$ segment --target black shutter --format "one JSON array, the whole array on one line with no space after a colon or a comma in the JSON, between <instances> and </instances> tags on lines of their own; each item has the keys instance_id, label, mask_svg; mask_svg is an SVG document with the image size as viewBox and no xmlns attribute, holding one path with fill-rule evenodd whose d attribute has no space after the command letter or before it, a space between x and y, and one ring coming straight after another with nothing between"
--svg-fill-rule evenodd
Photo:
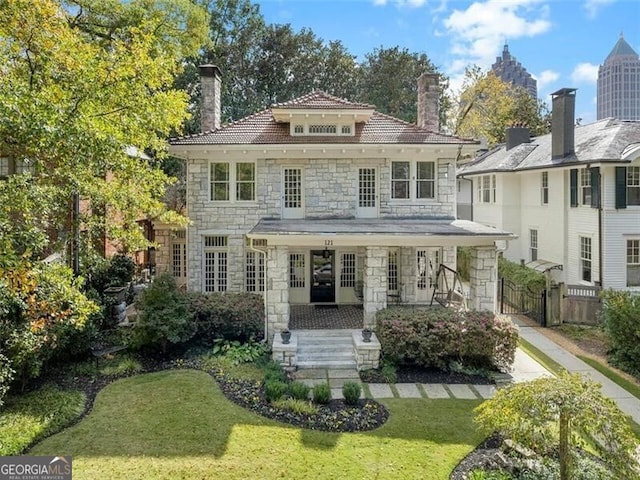
<instances>
[{"instance_id":1,"label":"black shutter","mask_svg":"<svg viewBox=\"0 0 640 480\"><path fill-rule=\"evenodd\" d=\"M570 207L578 207L578 188L577 184L578 178L578 169L570 169Z\"/></svg>"},{"instance_id":2,"label":"black shutter","mask_svg":"<svg viewBox=\"0 0 640 480\"><path fill-rule=\"evenodd\" d=\"M626 182L627 171L626 167L615 167L615 209L622 209L627 207L627 203Z\"/></svg>"},{"instance_id":3,"label":"black shutter","mask_svg":"<svg viewBox=\"0 0 640 480\"><path fill-rule=\"evenodd\" d=\"M596 208L600 208L600 172L599 167L590 167L591 191L591 207Z\"/></svg>"}]
</instances>

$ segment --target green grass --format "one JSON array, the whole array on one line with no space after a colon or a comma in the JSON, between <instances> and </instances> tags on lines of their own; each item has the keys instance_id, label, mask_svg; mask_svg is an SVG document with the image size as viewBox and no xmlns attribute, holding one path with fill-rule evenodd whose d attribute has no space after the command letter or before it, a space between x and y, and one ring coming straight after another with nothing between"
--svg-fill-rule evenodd
<instances>
[{"instance_id":1,"label":"green grass","mask_svg":"<svg viewBox=\"0 0 640 480\"><path fill-rule=\"evenodd\" d=\"M391 414L386 424L375 431L354 433L331 433L299 429L261 417L228 401L210 376L201 371L181 370L147 374L120 380L107 386L98 396L92 413L80 423L43 441L28 453L37 455L52 454L74 455L74 480L100 478L163 479L219 478L230 479L312 478L316 479L359 478L407 479L412 478L447 479L457 463L483 439L472 423L473 409L481 402L465 400L391 399L384 402Z\"/></svg>"},{"instance_id":2,"label":"green grass","mask_svg":"<svg viewBox=\"0 0 640 480\"><path fill-rule=\"evenodd\" d=\"M559 375L561 372L566 370L564 367L549 357L543 352L521 337L520 337L519 341L519 345L521 349L539 363L545 368L555 375Z\"/></svg>"},{"instance_id":3,"label":"green grass","mask_svg":"<svg viewBox=\"0 0 640 480\"><path fill-rule=\"evenodd\" d=\"M21 396L10 396L0 413L0 456L16 455L22 452L26 447L50 434L58 431L80 416L84 409L85 403L85 395L78 391L64 391L52 386L45 386Z\"/></svg>"},{"instance_id":4,"label":"green grass","mask_svg":"<svg viewBox=\"0 0 640 480\"><path fill-rule=\"evenodd\" d=\"M621 376L606 366L594 359L580 355L577 355L577 357L618 385L626 390L640 400L640 387L634 383Z\"/></svg>"}]
</instances>

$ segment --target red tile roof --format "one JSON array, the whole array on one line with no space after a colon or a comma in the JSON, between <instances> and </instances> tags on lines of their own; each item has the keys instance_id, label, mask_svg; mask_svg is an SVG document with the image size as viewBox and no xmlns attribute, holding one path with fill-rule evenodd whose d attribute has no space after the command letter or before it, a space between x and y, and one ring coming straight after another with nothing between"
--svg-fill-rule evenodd
<instances>
[{"instance_id":1,"label":"red tile roof","mask_svg":"<svg viewBox=\"0 0 640 480\"><path fill-rule=\"evenodd\" d=\"M458 143L475 144L480 142L470 139L462 138L431 131L375 111L367 123L356 123L355 134L351 136L335 135L291 135L289 124L275 122L271 109L267 109L211 131L172 139L169 144L176 145L236 145L287 144L460 144ZM271 108L330 109L370 109L374 106L360 103L353 103L327 94L321 91L316 91L287 102L274 105Z\"/></svg>"}]
</instances>

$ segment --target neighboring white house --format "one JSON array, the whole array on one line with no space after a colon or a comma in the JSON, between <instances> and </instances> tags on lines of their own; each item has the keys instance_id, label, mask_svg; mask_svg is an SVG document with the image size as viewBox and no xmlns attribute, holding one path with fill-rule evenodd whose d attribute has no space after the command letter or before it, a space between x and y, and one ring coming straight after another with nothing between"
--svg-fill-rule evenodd
<instances>
[{"instance_id":1,"label":"neighboring white house","mask_svg":"<svg viewBox=\"0 0 640 480\"><path fill-rule=\"evenodd\" d=\"M553 279L570 284L599 285L605 288L624 289L640 289L640 123L604 119L588 125L574 126L575 89L563 89L553 94L552 133L529 140L527 128L507 129L506 144L487 152L459 169L457 176L463 189L472 185L472 206L466 205L459 213L472 211L474 221L516 233L520 238L510 242L504 257L517 262L546 261L562 269L553 270Z\"/></svg>"},{"instance_id":2,"label":"neighboring white house","mask_svg":"<svg viewBox=\"0 0 640 480\"><path fill-rule=\"evenodd\" d=\"M203 101L203 133L170 140L170 153L187 161L187 212L191 222L184 239L186 251L175 249L174 270L186 274L179 264L184 255L188 288L199 292L234 291L264 292L269 339L275 331L289 327L290 304L363 304L365 326L373 324L376 311L386 307L389 297L409 303L430 303L435 272L440 262L455 269L456 245L472 246L470 303L473 308L494 310L496 298L496 242L510 238L510 234L467 221L456 220L456 159L475 152L479 142L438 133L438 84L436 75L423 75L418 82L418 126L377 112L372 105L351 102L317 91L269 108L227 125L220 126L220 73L216 66L201 66Z\"/></svg>"}]
</instances>

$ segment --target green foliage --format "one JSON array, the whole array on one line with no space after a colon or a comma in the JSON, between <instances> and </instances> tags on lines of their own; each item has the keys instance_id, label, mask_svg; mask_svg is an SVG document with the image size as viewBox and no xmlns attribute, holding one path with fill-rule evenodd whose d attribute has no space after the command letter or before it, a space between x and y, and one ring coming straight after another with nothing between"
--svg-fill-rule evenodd
<instances>
[{"instance_id":1,"label":"green foliage","mask_svg":"<svg viewBox=\"0 0 640 480\"><path fill-rule=\"evenodd\" d=\"M527 267L524 267L517 263L507 260L502 257L499 257L498 264L498 271L499 277L508 279L515 283L526 287L532 292L540 292L546 288L546 280L545 275Z\"/></svg>"},{"instance_id":2,"label":"green foliage","mask_svg":"<svg viewBox=\"0 0 640 480\"><path fill-rule=\"evenodd\" d=\"M9 391L10 385L14 377L15 372L11 366L10 360L4 355L0 353L0 408L4 403L4 398L8 391Z\"/></svg>"},{"instance_id":3,"label":"green foliage","mask_svg":"<svg viewBox=\"0 0 640 480\"><path fill-rule=\"evenodd\" d=\"M292 398L299 400L309 400L310 387L303 383L298 381L294 381L289 384L289 393Z\"/></svg>"},{"instance_id":4,"label":"green foliage","mask_svg":"<svg viewBox=\"0 0 640 480\"><path fill-rule=\"evenodd\" d=\"M378 312L376 334L380 342L383 356L390 361L399 364L409 364L446 369L452 359L468 366L508 370L512 365L518 342L518 331L511 321L488 312L471 311L461 312L450 309L388 309Z\"/></svg>"},{"instance_id":5,"label":"green foliage","mask_svg":"<svg viewBox=\"0 0 640 480\"><path fill-rule=\"evenodd\" d=\"M265 397L269 402L273 402L278 400L284 396L288 389L288 385L284 382L276 380L265 380L264 388L265 390Z\"/></svg>"},{"instance_id":6,"label":"green foliage","mask_svg":"<svg viewBox=\"0 0 640 480\"><path fill-rule=\"evenodd\" d=\"M231 341L223 339L215 339L212 351L213 355L225 356L233 365L237 365L244 363L254 362L263 357L268 351L268 346L263 342L257 342L251 339L243 344L237 340Z\"/></svg>"},{"instance_id":7,"label":"green foliage","mask_svg":"<svg viewBox=\"0 0 640 480\"><path fill-rule=\"evenodd\" d=\"M65 391L53 386L48 385L20 396L11 396L7 398L6 404L0 412L0 456L18 455L24 453L24 449L36 442L60 430L78 418L83 412L85 405L85 395L78 391Z\"/></svg>"},{"instance_id":8,"label":"green foliage","mask_svg":"<svg viewBox=\"0 0 640 480\"><path fill-rule=\"evenodd\" d=\"M97 305L87 299L81 291L82 278L74 278L70 269L58 264L37 263L33 265L29 261L18 260L13 264L0 269L0 349L6 357L9 368L14 371L16 380L20 381L23 387L30 379L37 378L46 362L65 356L67 350L74 348L72 342L76 333L83 330L88 320L98 309Z\"/></svg>"},{"instance_id":9,"label":"green foliage","mask_svg":"<svg viewBox=\"0 0 640 480\"><path fill-rule=\"evenodd\" d=\"M204 344L212 345L215 339L220 338L231 340L248 341L253 338L262 338L264 329L264 306L262 297L256 294L248 293L214 292L216 293L189 293L189 309L197 325L197 339Z\"/></svg>"},{"instance_id":10,"label":"green foliage","mask_svg":"<svg viewBox=\"0 0 640 480\"><path fill-rule=\"evenodd\" d=\"M636 375L640 375L640 295L625 291L604 290L601 294L603 301L603 315L605 329L611 339L612 347L611 358L616 364Z\"/></svg>"},{"instance_id":11,"label":"green foliage","mask_svg":"<svg viewBox=\"0 0 640 480\"><path fill-rule=\"evenodd\" d=\"M468 480L513 480L513 477L509 473L501 471L491 470L487 471L483 470L474 470L469 473Z\"/></svg>"},{"instance_id":12,"label":"green foliage","mask_svg":"<svg viewBox=\"0 0 640 480\"><path fill-rule=\"evenodd\" d=\"M312 394L313 401L318 404L324 405L329 403L331 399L331 391L330 387L328 383L323 382L318 384L313 387Z\"/></svg>"},{"instance_id":13,"label":"green foliage","mask_svg":"<svg viewBox=\"0 0 640 480\"><path fill-rule=\"evenodd\" d=\"M457 271L460 276L462 280L469 281L470 270L471 251L470 247L457 247L457 258L456 263L457 267Z\"/></svg>"},{"instance_id":14,"label":"green foliage","mask_svg":"<svg viewBox=\"0 0 640 480\"><path fill-rule=\"evenodd\" d=\"M177 344L186 342L194 336L196 329L193 319L188 307L188 297L177 288L174 278L169 273L158 275L151 285L140 294L136 302L138 312L138 319L132 331L131 346L138 347L146 346L159 347L166 351L168 344Z\"/></svg>"},{"instance_id":15,"label":"green foliage","mask_svg":"<svg viewBox=\"0 0 640 480\"><path fill-rule=\"evenodd\" d=\"M264 374L265 381L273 380L282 381L282 382L286 381L286 373L283 368L279 363L274 361L271 361L266 364L265 369L265 376Z\"/></svg>"},{"instance_id":16,"label":"green foliage","mask_svg":"<svg viewBox=\"0 0 640 480\"><path fill-rule=\"evenodd\" d=\"M500 389L493 398L476 408L476 421L486 433L498 431L504 436L542 455L549 455L555 451L559 451L561 479L573 478L570 473L575 470L575 450L582 445L583 439L592 439L591 446L596 449L602 460L619 478L640 479L640 467L635 457L638 443L630 429L626 418L613 401L602 394L600 385L578 375L564 372L558 377L546 377Z\"/></svg>"},{"instance_id":17,"label":"green foliage","mask_svg":"<svg viewBox=\"0 0 640 480\"><path fill-rule=\"evenodd\" d=\"M118 355L108 362L101 368L100 373L106 376L120 376L136 374L143 370L142 364L136 359L130 356L124 355Z\"/></svg>"},{"instance_id":18,"label":"green foliage","mask_svg":"<svg viewBox=\"0 0 640 480\"><path fill-rule=\"evenodd\" d=\"M290 411L298 414L309 415L315 415L318 411L318 407L307 400L300 399L294 398L287 398L285 399L280 399L273 402L272 401L272 405L277 408Z\"/></svg>"},{"instance_id":19,"label":"green foliage","mask_svg":"<svg viewBox=\"0 0 640 480\"><path fill-rule=\"evenodd\" d=\"M349 405L357 405L359 402L362 390L362 388L360 384L356 382L345 382L342 388L342 392L344 397L345 402Z\"/></svg>"},{"instance_id":20,"label":"green foliage","mask_svg":"<svg viewBox=\"0 0 640 480\"><path fill-rule=\"evenodd\" d=\"M546 105L538 100L531 97L525 89L503 81L492 72L483 72L477 65L466 69L465 78L461 91L452 100L455 111L448 121L451 130L457 135L475 138L486 138L490 147L503 142L506 128L518 123L527 125L531 130L532 136L538 136L549 132L550 118Z\"/></svg>"},{"instance_id":21,"label":"green foliage","mask_svg":"<svg viewBox=\"0 0 640 480\"><path fill-rule=\"evenodd\" d=\"M391 362L387 360L383 360L382 364L380 368L380 374L386 383L396 383L397 377L396 366Z\"/></svg>"}]
</instances>

